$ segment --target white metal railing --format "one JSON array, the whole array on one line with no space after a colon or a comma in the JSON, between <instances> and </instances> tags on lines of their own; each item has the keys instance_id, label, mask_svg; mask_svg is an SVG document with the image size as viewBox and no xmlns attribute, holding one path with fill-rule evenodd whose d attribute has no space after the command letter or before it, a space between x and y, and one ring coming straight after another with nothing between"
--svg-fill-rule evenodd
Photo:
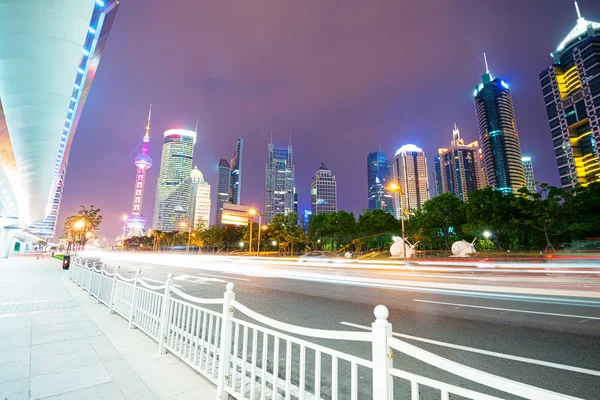
<instances>
[{"instance_id":1,"label":"white metal railing","mask_svg":"<svg viewBox=\"0 0 600 400\"><path fill-rule=\"evenodd\" d=\"M236 399L352 399L392 400L396 395L404 397L410 394L412 400L419 400L421 390L426 388L427 398L434 392L441 400L447 400L452 396L484 400L499 399L508 394L529 399L577 399L572 397L496 376L449 360L392 337L392 326L387 320L389 312L385 306L377 306L371 332L339 331L308 328L281 322L257 313L235 299L234 284L228 283L223 298L205 299L191 296L174 287L171 273L163 285L152 285L141 278L141 269L131 279L120 274L120 267L111 274L102 266L75 258L71 265L70 278L109 308L110 313L116 312L128 320L130 329L136 327L158 342L158 354L170 352L217 385L217 399L226 399L230 396ZM493 395L482 393L480 389L468 389L411 373L394 366L394 351L417 359L427 364L475 383L474 388L485 386ZM372 359L364 359L299 337L350 342L371 347ZM220 312L201 307L207 304L223 306ZM234 316L235 311L247 317Z\"/></svg>"}]
</instances>

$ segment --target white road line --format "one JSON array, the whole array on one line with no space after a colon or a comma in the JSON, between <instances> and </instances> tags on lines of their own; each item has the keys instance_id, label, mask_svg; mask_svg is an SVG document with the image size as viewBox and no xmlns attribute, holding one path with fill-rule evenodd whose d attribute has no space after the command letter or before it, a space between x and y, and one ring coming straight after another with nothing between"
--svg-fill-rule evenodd
<instances>
[{"instance_id":1,"label":"white road line","mask_svg":"<svg viewBox=\"0 0 600 400\"><path fill-rule=\"evenodd\" d=\"M239 280L246 281L250 281L250 279L233 277L228 276L216 275L211 274L197 273L196 275L202 276L217 277L215 278L226 279Z\"/></svg>"},{"instance_id":2,"label":"white road line","mask_svg":"<svg viewBox=\"0 0 600 400\"><path fill-rule=\"evenodd\" d=\"M454 306L457 308L463 307L484 309L501 311L508 312L513 312L544 315L574 318L592 320L600 320L600 317L564 314L533 311L526 310L512 309L493 307L471 305L445 302L432 301L428 300L414 299L413 301L417 302L437 304L452 306Z\"/></svg>"},{"instance_id":3,"label":"white road line","mask_svg":"<svg viewBox=\"0 0 600 400\"><path fill-rule=\"evenodd\" d=\"M48 301L62 301L65 299L63 298L55 298L51 299L40 299L27 301L15 302L6 302L0 303L0 305L10 305L19 304L34 303Z\"/></svg>"},{"instance_id":4,"label":"white road line","mask_svg":"<svg viewBox=\"0 0 600 400\"><path fill-rule=\"evenodd\" d=\"M464 346L427 339L409 335L401 334L393 332L392 335L398 337L421 342L427 343L449 348L480 354L516 361L532 364L569 371L600 377L600 371L593 370L562 364L555 363L539 360L516 356ZM369 327L343 321L339 324L366 330L371 330L371 328Z\"/></svg>"}]
</instances>

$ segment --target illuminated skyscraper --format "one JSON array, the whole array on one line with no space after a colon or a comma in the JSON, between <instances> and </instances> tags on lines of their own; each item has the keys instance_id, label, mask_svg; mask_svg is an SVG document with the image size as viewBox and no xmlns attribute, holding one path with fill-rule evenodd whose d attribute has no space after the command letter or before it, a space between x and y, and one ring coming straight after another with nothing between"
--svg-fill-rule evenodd
<instances>
[{"instance_id":1,"label":"illuminated skyscraper","mask_svg":"<svg viewBox=\"0 0 600 400\"><path fill-rule=\"evenodd\" d=\"M525 156L522 159L524 169L525 173L526 182L526 186L529 191L535 193L537 190L536 185L536 181L533 168L531 157Z\"/></svg>"},{"instance_id":2,"label":"illuminated skyscraper","mask_svg":"<svg viewBox=\"0 0 600 400\"><path fill-rule=\"evenodd\" d=\"M192 168L193 151L196 140L196 132L182 129L171 129L164 132L164 139L161 158L160 174L158 179L154 214L153 229L167 232L181 230L181 222L188 222L188 214L191 197L191 188L190 175Z\"/></svg>"},{"instance_id":3,"label":"illuminated skyscraper","mask_svg":"<svg viewBox=\"0 0 600 400\"><path fill-rule=\"evenodd\" d=\"M387 188L390 177L390 165L385 153L381 151L369 153L367 160L368 200L368 210L381 209L390 213L393 214L393 198L392 194Z\"/></svg>"},{"instance_id":4,"label":"illuminated skyscraper","mask_svg":"<svg viewBox=\"0 0 600 400\"><path fill-rule=\"evenodd\" d=\"M291 143L285 148L276 148L272 142L268 146L268 160L266 165L265 184L265 203L266 223L269 223L276 214L288 214L297 210L297 200L295 200L295 173L292 154L292 147Z\"/></svg>"},{"instance_id":5,"label":"illuminated skyscraper","mask_svg":"<svg viewBox=\"0 0 600 400\"><path fill-rule=\"evenodd\" d=\"M311 215L316 215L322 213L332 213L337 212L337 187L335 177L323 162L313 177L311 185Z\"/></svg>"},{"instance_id":6,"label":"illuminated skyscraper","mask_svg":"<svg viewBox=\"0 0 600 400\"><path fill-rule=\"evenodd\" d=\"M474 99L479 131L479 144L482 150L484 167L487 185L506 193L516 192L520 188L525 186L525 177L521 157L521 150L511 95L508 85L504 80L497 78L493 80L488 68L486 59L486 72L482 77L482 82L478 84L474 92Z\"/></svg>"},{"instance_id":7,"label":"illuminated skyscraper","mask_svg":"<svg viewBox=\"0 0 600 400\"><path fill-rule=\"evenodd\" d=\"M540 77L562 189L570 189L579 184L586 185L592 182L600 182L600 23L587 21L582 17L576 2L575 3L578 19L576 25L551 55L554 63L547 69L540 73Z\"/></svg>"},{"instance_id":8,"label":"illuminated skyscraper","mask_svg":"<svg viewBox=\"0 0 600 400\"><path fill-rule=\"evenodd\" d=\"M242 182L243 160L243 141L242 137L237 139L236 147L233 158L231 160L230 165L231 169L230 194L230 198L229 202L233 204L239 205L241 204Z\"/></svg>"},{"instance_id":9,"label":"illuminated skyscraper","mask_svg":"<svg viewBox=\"0 0 600 400\"><path fill-rule=\"evenodd\" d=\"M423 150L412 144L408 144L403 146L397 151L393 160L393 169L394 179L401 189L401 195L395 195L395 214L396 218L401 218L401 209L408 210L417 209L421 209L422 205L430 198L429 194L428 175L427 171L426 158Z\"/></svg>"},{"instance_id":10,"label":"illuminated skyscraper","mask_svg":"<svg viewBox=\"0 0 600 400\"><path fill-rule=\"evenodd\" d=\"M152 166L152 160L148 153L148 144L150 140L149 134L150 130L151 112L151 105L150 108L147 123L143 140L142 152L135 158L136 172L136 176L134 186L134 194L133 198L132 211L126 222L127 230L126 236L128 237L145 235L146 227L146 218L142 213L142 207L145 184L146 170Z\"/></svg>"},{"instance_id":11,"label":"illuminated skyscraper","mask_svg":"<svg viewBox=\"0 0 600 400\"><path fill-rule=\"evenodd\" d=\"M193 229L207 228L209 226L210 218L210 208L211 204L210 197L210 185L205 181L201 172L196 165L190 174L192 191L191 189L191 199L189 220L193 227Z\"/></svg>"},{"instance_id":12,"label":"illuminated skyscraper","mask_svg":"<svg viewBox=\"0 0 600 400\"><path fill-rule=\"evenodd\" d=\"M455 123L453 133L453 139L449 148L438 148L438 154L435 159L436 179L438 194L451 192L458 198L463 201L468 201L468 194L485 186L480 159L481 155L479 149L477 140L466 145L460 137L459 131Z\"/></svg>"},{"instance_id":13,"label":"illuminated skyscraper","mask_svg":"<svg viewBox=\"0 0 600 400\"><path fill-rule=\"evenodd\" d=\"M215 224L220 225L222 224L223 204L230 202L231 176L232 176L230 164L225 159L221 159L218 166L217 182L216 205L216 213Z\"/></svg>"}]
</instances>

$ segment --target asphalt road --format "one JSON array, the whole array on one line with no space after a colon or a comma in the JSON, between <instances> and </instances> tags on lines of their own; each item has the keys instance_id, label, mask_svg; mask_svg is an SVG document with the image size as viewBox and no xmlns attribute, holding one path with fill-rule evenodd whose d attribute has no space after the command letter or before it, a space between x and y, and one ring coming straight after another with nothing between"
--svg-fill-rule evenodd
<instances>
[{"instance_id":1,"label":"asphalt road","mask_svg":"<svg viewBox=\"0 0 600 400\"><path fill-rule=\"evenodd\" d=\"M385 304L390 311L389 320L400 339L441 356L490 373L550 390L586 399L600 399L600 279L597 274L585 275L507 274L488 270L479 274L407 271L396 271L392 269L349 269L326 265L312 266L293 263L261 263L223 258L203 258L199 256L160 256L107 253L102 258L111 269L120 264L124 276L132 276L139 267L145 279L164 282L168 273L172 273L176 285L189 294L206 298L222 297L227 282L235 283L236 299L259 313L284 322L314 328L352 330L370 327L374 319L373 309L376 304ZM407 356L397 355L394 365L410 372L470 388L477 388L462 378L449 374ZM322 340L318 343L364 358L370 358L370 347L350 342ZM368 384L370 380L369 371L359 371L359 378ZM395 384L397 392L395 398L401 398L402 382ZM434 397L435 393L424 392L424 398ZM490 389L489 394L499 394Z\"/></svg>"}]
</instances>

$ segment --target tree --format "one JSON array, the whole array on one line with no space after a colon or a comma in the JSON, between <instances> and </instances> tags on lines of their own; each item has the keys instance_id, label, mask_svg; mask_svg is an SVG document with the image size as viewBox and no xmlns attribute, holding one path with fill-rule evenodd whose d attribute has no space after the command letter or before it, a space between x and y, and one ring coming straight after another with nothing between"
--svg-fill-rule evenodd
<instances>
[{"instance_id":1,"label":"tree","mask_svg":"<svg viewBox=\"0 0 600 400\"><path fill-rule=\"evenodd\" d=\"M536 193L529 192L527 188L522 188L517 192L520 194L512 199L511 204L518 209L520 213L517 217L513 217L512 221L518 224L528 226L542 233L548 250L553 248L552 238L562 234L577 227L569 224L564 205L571 195L562 189L544 183L540 185L540 191Z\"/></svg>"},{"instance_id":2,"label":"tree","mask_svg":"<svg viewBox=\"0 0 600 400\"><path fill-rule=\"evenodd\" d=\"M444 193L433 198L425 202L423 206L425 214L425 221L426 225L440 232L443 236L446 249L450 249L449 241L449 237L452 231L457 232L465 221L465 216L464 203L452 193Z\"/></svg>"},{"instance_id":3,"label":"tree","mask_svg":"<svg viewBox=\"0 0 600 400\"><path fill-rule=\"evenodd\" d=\"M306 239L306 235L302 227L298 223L298 214L293 212L286 215L282 214L275 215L269 224L267 230L268 240L275 240L279 245L279 250L284 252L284 254L292 255L295 251L296 245L305 243Z\"/></svg>"},{"instance_id":4,"label":"tree","mask_svg":"<svg viewBox=\"0 0 600 400\"><path fill-rule=\"evenodd\" d=\"M67 217L65 221L63 230L64 232L63 238L67 239L69 243L69 249L74 242L82 249L89 240L96 238L96 234L102 222L102 216L99 208L95 208L92 204L89 209L82 205L81 206L77 213L77 214Z\"/></svg>"}]
</instances>

